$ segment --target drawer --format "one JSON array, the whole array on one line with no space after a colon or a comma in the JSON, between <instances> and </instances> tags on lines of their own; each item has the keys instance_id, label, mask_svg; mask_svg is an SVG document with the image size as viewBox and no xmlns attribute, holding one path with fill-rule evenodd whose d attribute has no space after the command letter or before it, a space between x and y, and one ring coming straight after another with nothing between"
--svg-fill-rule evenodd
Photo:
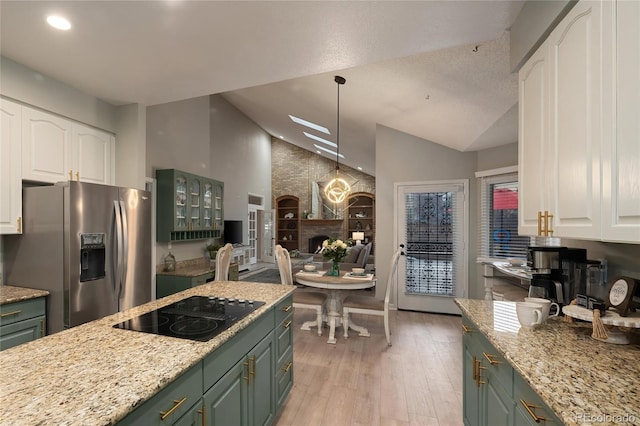
<instances>
[{"instance_id":1,"label":"drawer","mask_svg":"<svg viewBox=\"0 0 640 426\"><path fill-rule=\"evenodd\" d=\"M168 425L172 424L191 409L193 405L199 402L203 394L202 381L202 364L198 363L143 404L117 424L122 425Z\"/></svg>"},{"instance_id":2,"label":"drawer","mask_svg":"<svg viewBox=\"0 0 640 426\"><path fill-rule=\"evenodd\" d=\"M276 343L277 365L280 365L285 354L292 347L293 341L293 315L288 315L276 328Z\"/></svg>"},{"instance_id":3,"label":"drawer","mask_svg":"<svg viewBox=\"0 0 640 426\"><path fill-rule=\"evenodd\" d=\"M486 368L486 371L491 377L496 379L504 389L510 397L513 395L513 369L509 362L501 355L489 341L482 336L477 336L479 344L478 348L480 352L477 355L482 362L482 366Z\"/></svg>"},{"instance_id":4,"label":"drawer","mask_svg":"<svg viewBox=\"0 0 640 426\"><path fill-rule=\"evenodd\" d=\"M46 320L45 316L41 316L1 326L0 327L0 350L4 350L25 343L32 341L44 336L46 329Z\"/></svg>"},{"instance_id":5,"label":"drawer","mask_svg":"<svg viewBox=\"0 0 640 426\"><path fill-rule=\"evenodd\" d=\"M38 298L0 305L0 326L3 326L28 319L46 315L45 314L45 298L41 297Z\"/></svg>"},{"instance_id":6,"label":"drawer","mask_svg":"<svg viewBox=\"0 0 640 426\"><path fill-rule=\"evenodd\" d=\"M550 408L543 402L541 398L519 374L514 372L514 394L513 398L518 412L517 418L523 418L527 420L524 424L536 424L534 416L540 417L544 417L545 421L538 424L544 424L545 426L554 425L562 425L563 423L555 416ZM525 407L525 403L530 408Z\"/></svg>"},{"instance_id":7,"label":"drawer","mask_svg":"<svg viewBox=\"0 0 640 426\"><path fill-rule=\"evenodd\" d=\"M215 273L211 272L209 273L197 276L192 279L191 286L193 287L207 283L208 281L212 281L214 277L214 274Z\"/></svg>"},{"instance_id":8,"label":"drawer","mask_svg":"<svg viewBox=\"0 0 640 426\"><path fill-rule=\"evenodd\" d=\"M293 385L293 352L291 347L285 354L282 365L278 364L278 368L276 372L276 384L277 390L276 397L278 406L281 406Z\"/></svg>"},{"instance_id":9,"label":"drawer","mask_svg":"<svg viewBox=\"0 0 640 426\"><path fill-rule=\"evenodd\" d=\"M276 305L275 310L276 314L275 323L276 326L285 320L287 316L293 313L293 297L294 296L290 295Z\"/></svg>"}]
</instances>

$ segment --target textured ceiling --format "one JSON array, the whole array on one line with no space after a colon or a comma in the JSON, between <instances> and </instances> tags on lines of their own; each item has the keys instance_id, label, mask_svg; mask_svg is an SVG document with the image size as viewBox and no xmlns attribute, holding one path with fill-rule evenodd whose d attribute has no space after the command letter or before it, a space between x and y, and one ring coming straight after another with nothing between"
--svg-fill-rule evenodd
<instances>
[{"instance_id":1,"label":"textured ceiling","mask_svg":"<svg viewBox=\"0 0 640 426\"><path fill-rule=\"evenodd\" d=\"M348 79L341 89L341 147L346 163L373 174L375 165L375 125L380 124L459 150L474 150L516 141L517 131L517 79L508 70L508 30L523 2L497 1L275 2L267 1L164 1L0 1L0 47L2 55L116 105L135 103L152 105L216 93L220 93L268 132L307 149L314 149L299 127L289 122L288 113L325 124L335 136L336 104L335 73ZM54 32L43 23L46 15L54 12L64 14L72 21L72 31Z\"/></svg>"}]
</instances>

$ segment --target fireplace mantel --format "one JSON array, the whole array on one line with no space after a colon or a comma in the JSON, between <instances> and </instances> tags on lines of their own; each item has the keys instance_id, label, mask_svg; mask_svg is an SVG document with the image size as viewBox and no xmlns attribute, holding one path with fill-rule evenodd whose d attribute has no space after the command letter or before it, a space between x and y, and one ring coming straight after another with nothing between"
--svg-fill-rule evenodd
<instances>
[{"instance_id":1,"label":"fireplace mantel","mask_svg":"<svg viewBox=\"0 0 640 426\"><path fill-rule=\"evenodd\" d=\"M326 225L341 224L345 221L342 219L301 219L301 222L305 225Z\"/></svg>"}]
</instances>

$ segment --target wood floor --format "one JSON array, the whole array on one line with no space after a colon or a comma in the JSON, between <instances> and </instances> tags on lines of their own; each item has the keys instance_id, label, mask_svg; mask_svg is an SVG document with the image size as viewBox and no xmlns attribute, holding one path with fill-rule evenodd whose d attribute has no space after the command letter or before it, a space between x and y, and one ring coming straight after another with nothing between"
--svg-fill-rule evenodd
<instances>
[{"instance_id":1,"label":"wood floor","mask_svg":"<svg viewBox=\"0 0 640 426\"><path fill-rule=\"evenodd\" d=\"M357 323L370 329L371 337L361 337L352 330L347 340L342 337L342 327L337 330L338 341L336 345L327 344L328 329L324 329L322 336L299 329L303 321L314 319L310 310L298 310L294 315L294 384L283 409L275 424L279 426L312 426L316 425L339 426L347 425L386 426L398 425L449 426L462 425L462 380L461 317L399 311L391 312L392 347L387 347L382 318L357 315L352 316Z\"/></svg>"}]
</instances>

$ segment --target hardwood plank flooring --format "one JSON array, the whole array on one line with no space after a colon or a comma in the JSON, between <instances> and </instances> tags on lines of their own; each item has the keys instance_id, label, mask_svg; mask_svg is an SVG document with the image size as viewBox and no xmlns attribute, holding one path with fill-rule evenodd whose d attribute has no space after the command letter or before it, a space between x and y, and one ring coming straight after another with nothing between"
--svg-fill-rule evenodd
<instances>
[{"instance_id":1,"label":"hardwood plank flooring","mask_svg":"<svg viewBox=\"0 0 640 426\"><path fill-rule=\"evenodd\" d=\"M309 310L299 310L294 313L294 385L275 424L279 426L455 426L462 426L462 345L461 318L456 316L400 311L392 311L390 318L393 346L387 347L382 318L359 315L353 315L354 322L369 329L371 337L361 337L351 330L348 339L344 339L342 328L336 329L337 345L327 344L328 328L323 329L322 337L314 331L299 330L302 323L313 318Z\"/></svg>"}]
</instances>

